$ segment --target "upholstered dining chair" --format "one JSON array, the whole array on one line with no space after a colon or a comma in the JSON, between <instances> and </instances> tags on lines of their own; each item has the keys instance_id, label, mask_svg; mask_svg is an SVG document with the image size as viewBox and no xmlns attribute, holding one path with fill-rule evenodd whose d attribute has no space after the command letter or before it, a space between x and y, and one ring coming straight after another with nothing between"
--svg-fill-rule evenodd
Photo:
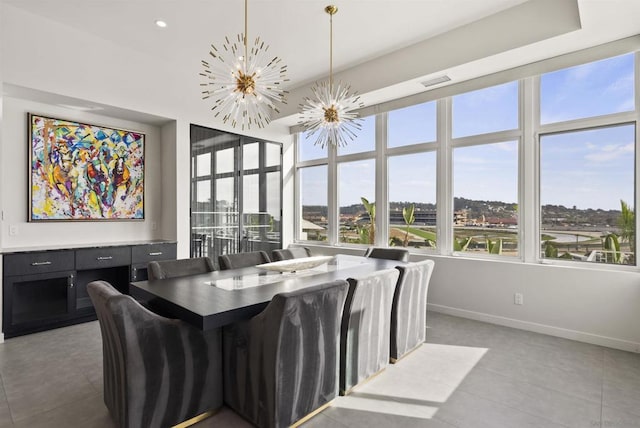
<instances>
[{"instance_id":1,"label":"upholstered dining chair","mask_svg":"<svg viewBox=\"0 0 640 428\"><path fill-rule=\"evenodd\" d=\"M370 247L365 252L364 256L373 258L393 260L405 262L409 262L409 252L407 249L397 248L384 248Z\"/></svg>"},{"instance_id":2,"label":"upholstered dining chair","mask_svg":"<svg viewBox=\"0 0 640 428\"><path fill-rule=\"evenodd\" d=\"M87 290L96 310L102 335L103 349L104 403L119 428L158 427L169 427L213 411L222 406L221 334L219 328L204 333L179 320L167 319L147 310L131 297L122 294L105 281L95 281L87 284Z\"/></svg>"},{"instance_id":3,"label":"upholstered dining chair","mask_svg":"<svg viewBox=\"0 0 640 428\"><path fill-rule=\"evenodd\" d=\"M309 249L305 247L292 247L287 249L277 249L272 251L272 261L278 261L287 260L299 258L310 257L311 253Z\"/></svg>"},{"instance_id":4,"label":"upholstered dining chair","mask_svg":"<svg viewBox=\"0 0 640 428\"><path fill-rule=\"evenodd\" d=\"M225 270L238 268L255 266L259 264L268 263L271 261L268 255L265 251L256 251L252 252L246 252L242 253L219 255L219 266L221 270Z\"/></svg>"},{"instance_id":5,"label":"upholstered dining chair","mask_svg":"<svg viewBox=\"0 0 640 428\"><path fill-rule=\"evenodd\" d=\"M250 320L223 327L224 371L224 400L227 405L258 427L287 427L297 422L302 423L307 415L314 414L333 400L338 394L338 374L340 323L348 288L348 282L340 280L287 293L277 294L262 312Z\"/></svg>"},{"instance_id":6,"label":"upholstered dining chair","mask_svg":"<svg viewBox=\"0 0 640 428\"><path fill-rule=\"evenodd\" d=\"M431 259L395 267L400 273L393 299L391 315L390 360L392 364L422 344L426 337L426 320L428 287L435 264Z\"/></svg>"},{"instance_id":7,"label":"upholstered dining chair","mask_svg":"<svg viewBox=\"0 0 640 428\"><path fill-rule=\"evenodd\" d=\"M163 279L193 275L215 271L215 265L209 257L199 257L198 258L158 261L152 261L148 263L148 280Z\"/></svg>"},{"instance_id":8,"label":"upholstered dining chair","mask_svg":"<svg viewBox=\"0 0 640 428\"><path fill-rule=\"evenodd\" d=\"M389 364L389 350L391 307L395 288L400 272L396 269L386 269L361 277L348 279L349 285L349 291L345 304L342 320L340 346L340 394L345 395L355 386L381 371Z\"/></svg>"}]
</instances>

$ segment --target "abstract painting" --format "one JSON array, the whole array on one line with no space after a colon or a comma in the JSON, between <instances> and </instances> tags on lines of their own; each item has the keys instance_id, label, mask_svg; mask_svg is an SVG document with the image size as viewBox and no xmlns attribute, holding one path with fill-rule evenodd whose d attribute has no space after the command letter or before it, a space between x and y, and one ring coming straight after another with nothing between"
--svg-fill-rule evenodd
<instances>
[{"instance_id":1,"label":"abstract painting","mask_svg":"<svg viewBox=\"0 0 640 428\"><path fill-rule=\"evenodd\" d=\"M29 114L30 164L30 221L83 220L144 220L144 145L145 135L141 133Z\"/></svg>"}]
</instances>

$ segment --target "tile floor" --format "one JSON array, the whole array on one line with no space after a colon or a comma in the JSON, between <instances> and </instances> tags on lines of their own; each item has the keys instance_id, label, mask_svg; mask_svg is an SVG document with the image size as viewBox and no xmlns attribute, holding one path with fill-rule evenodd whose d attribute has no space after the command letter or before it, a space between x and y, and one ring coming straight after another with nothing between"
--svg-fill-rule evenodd
<instances>
[{"instance_id":1,"label":"tile floor","mask_svg":"<svg viewBox=\"0 0 640 428\"><path fill-rule=\"evenodd\" d=\"M337 398L333 405L307 423L305 427L438 427L443 428L518 427L577 427L640 428L640 355L430 312L428 318L427 343L346 397ZM0 348L0 427L114 427L102 400L101 338L97 321L7 340ZM227 408L213 417L197 424L196 428L217 427L241 428L250 426Z\"/></svg>"}]
</instances>

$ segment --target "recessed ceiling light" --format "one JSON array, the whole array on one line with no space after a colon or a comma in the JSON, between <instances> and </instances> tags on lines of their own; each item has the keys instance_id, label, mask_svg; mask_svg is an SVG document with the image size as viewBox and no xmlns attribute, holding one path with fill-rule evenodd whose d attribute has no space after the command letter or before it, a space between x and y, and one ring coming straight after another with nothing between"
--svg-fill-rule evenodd
<instances>
[{"instance_id":1,"label":"recessed ceiling light","mask_svg":"<svg viewBox=\"0 0 640 428\"><path fill-rule=\"evenodd\" d=\"M161 20L156 20L155 23L158 27L163 28L167 27L167 23L165 21Z\"/></svg>"}]
</instances>

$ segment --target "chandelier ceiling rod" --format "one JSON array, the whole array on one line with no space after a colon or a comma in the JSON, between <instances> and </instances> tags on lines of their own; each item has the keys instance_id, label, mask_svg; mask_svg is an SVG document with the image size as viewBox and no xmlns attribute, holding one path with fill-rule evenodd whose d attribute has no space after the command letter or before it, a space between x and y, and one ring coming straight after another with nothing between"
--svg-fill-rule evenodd
<instances>
[{"instance_id":1,"label":"chandelier ceiling rod","mask_svg":"<svg viewBox=\"0 0 640 428\"><path fill-rule=\"evenodd\" d=\"M356 92L350 95L350 85L340 83L334 88L333 67L333 15L337 13L338 8L332 4L324 8L325 12L330 15L330 31L329 80L316 83L311 89L314 97L305 97L304 102L300 105L301 111L299 123L306 127L306 139L315 139L315 144L324 148L328 145L335 146L345 146L348 142L356 139L357 133L362 127L361 120L356 110L364 106Z\"/></svg>"},{"instance_id":2,"label":"chandelier ceiling rod","mask_svg":"<svg viewBox=\"0 0 640 428\"><path fill-rule=\"evenodd\" d=\"M333 26L332 22L333 16L338 10L336 6L330 5L325 8L325 12L327 12L330 16L330 73L329 78L330 86L333 87L333 30Z\"/></svg>"},{"instance_id":3,"label":"chandelier ceiling rod","mask_svg":"<svg viewBox=\"0 0 640 428\"><path fill-rule=\"evenodd\" d=\"M244 3L244 61L245 71L247 68L248 46L248 0L245 0Z\"/></svg>"}]
</instances>

